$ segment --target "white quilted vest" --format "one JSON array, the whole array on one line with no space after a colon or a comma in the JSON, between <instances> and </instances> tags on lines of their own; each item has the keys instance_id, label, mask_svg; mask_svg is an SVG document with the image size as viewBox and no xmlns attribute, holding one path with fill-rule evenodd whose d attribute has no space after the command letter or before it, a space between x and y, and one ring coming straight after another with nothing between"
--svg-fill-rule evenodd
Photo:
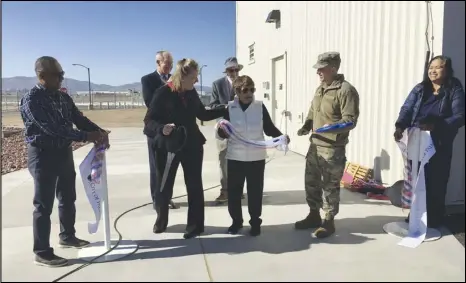
<instances>
[{"instance_id":1,"label":"white quilted vest","mask_svg":"<svg viewBox=\"0 0 466 283\"><path fill-rule=\"evenodd\" d=\"M263 123L262 102L254 100L245 111L242 110L237 99L229 102L229 110L230 122L238 133L246 139L256 141L264 141ZM239 142L234 139L228 139L226 159L241 161L257 161L266 159L267 154L266 149L250 146L246 146L242 143Z\"/></svg>"}]
</instances>

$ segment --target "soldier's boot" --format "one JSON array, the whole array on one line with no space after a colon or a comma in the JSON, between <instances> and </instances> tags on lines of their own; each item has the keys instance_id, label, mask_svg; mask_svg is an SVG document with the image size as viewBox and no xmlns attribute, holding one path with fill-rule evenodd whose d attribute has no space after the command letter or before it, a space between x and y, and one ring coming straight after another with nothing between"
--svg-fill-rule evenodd
<instances>
[{"instance_id":1,"label":"soldier's boot","mask_svg":"<svg viewBox=\"0 0 466 283\"><path fill-rule=\"evenodd\" d=\"M330 236L335 233L336 229L335 228L334 220L333 219L331 220L324 220L322 224L319 228L318 227L314 233L314 234L316 238L326 238Z\"/></svg>"},{"instance_id":2,"label":"soldier's boot","mask_svg":"<svg viewBox=\"0 0 466 283\"><path fill-rule=\"evenodd\" d=\"M320 227L322 224L322 220L319 211L312 211L311 209L311 211L305 219L296 222L295 225L295 229L299 230L314 229Z\"/></svg>"}]
</instances>

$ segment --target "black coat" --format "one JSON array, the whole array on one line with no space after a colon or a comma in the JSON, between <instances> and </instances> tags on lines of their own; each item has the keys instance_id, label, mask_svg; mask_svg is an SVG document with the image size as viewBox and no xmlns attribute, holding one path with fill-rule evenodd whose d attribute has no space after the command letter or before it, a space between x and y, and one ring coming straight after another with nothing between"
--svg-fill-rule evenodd
<instances>
[{"instance_id":1,"label":"black coat","mask_svg":"<svg viewBox=\"0 0 466 283\"><path fill-rule=\"evenodd\" d=\"M182 99L180 93L172 90L169 85L164 85L155 91L154 97L152 99L144 119L144 134L149 137L154 139L156 147L161 149L166 148L169 141L169 137L164 136L162 132L164 125L173 123L178 127L183 126L186 130L186 147L194 148L195 147L201 147L206 141L197 124L196 118L203 121L210 121L224 116L228 111L223 107L210 110L206 110L200 99L196 90L194 89L185 93L185 104Z\"/></svg>"},{"instance_id":2,"label":"black coat","mask_svg":"<svg viewBox=\"0 0 466 283\"><path fill-rule=\"evenodd\" d=\"M146 75L141 78L142 90L143 99L146 106L148 108L153 97L156 90L165 84L165 83L161 78L158 72L156 71L154 72ZM168 75L169 79L170 75Z\"/></svg>"}]
</instances>

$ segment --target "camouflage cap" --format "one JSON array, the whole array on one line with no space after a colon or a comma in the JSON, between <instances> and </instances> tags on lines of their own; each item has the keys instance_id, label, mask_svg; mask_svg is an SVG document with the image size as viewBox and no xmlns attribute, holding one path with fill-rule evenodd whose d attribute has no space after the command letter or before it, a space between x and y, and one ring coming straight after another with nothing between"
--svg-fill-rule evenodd
<instances>
[{"instance_id":1,"label":"camouflage cap","mask_svg":"<svg viewBox=\"0 0 466 283\"><path fill-rule=\"evenodd\" d=\"M313 68L318 69L323 68L329 66L339 67L339 66L341 62L340 53L338 52L325 52L327 53L319 54L317 62L318 63L314 64Z\"/></svg>"}]
</instances>

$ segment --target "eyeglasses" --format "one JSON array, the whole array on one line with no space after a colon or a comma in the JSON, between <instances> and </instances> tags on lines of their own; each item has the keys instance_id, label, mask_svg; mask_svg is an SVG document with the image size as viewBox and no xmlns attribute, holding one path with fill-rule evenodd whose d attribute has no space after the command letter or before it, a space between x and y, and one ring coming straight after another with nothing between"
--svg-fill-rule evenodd
<instances>
[{"instance_id":1,"label":"eyeglasses","mask_svg":"<svg viewBox=\"0 0 466 283\"><path fill-rule=\"evenodd\" d=\"M239 92L244 94L249 92L254 93L256 89L257 88L252 87L251 88L247 88L237 89Z\"/></svg>"},{"instance_id":2,"label":"eyeglasses","mask_svg":"<svg viewBox=\"0 0 466 283\"><path fill-rule=\"evenodd\" d=\"M227 69L227 72L230 73L238 73L239 71L239 69Z\"/></svg>"},{"instance_id":3,"label":"eyeglasses","mask_svg":"<svg viewBox=\"0 0 466 283\"><path fill-rule=\"evenodd\" d=\"M59 72L44 72L44 74L48 74L48 75L53 77L57 77L61 79L64 79L65 72L63 71Z\"/></svg>"}]
</instances>

